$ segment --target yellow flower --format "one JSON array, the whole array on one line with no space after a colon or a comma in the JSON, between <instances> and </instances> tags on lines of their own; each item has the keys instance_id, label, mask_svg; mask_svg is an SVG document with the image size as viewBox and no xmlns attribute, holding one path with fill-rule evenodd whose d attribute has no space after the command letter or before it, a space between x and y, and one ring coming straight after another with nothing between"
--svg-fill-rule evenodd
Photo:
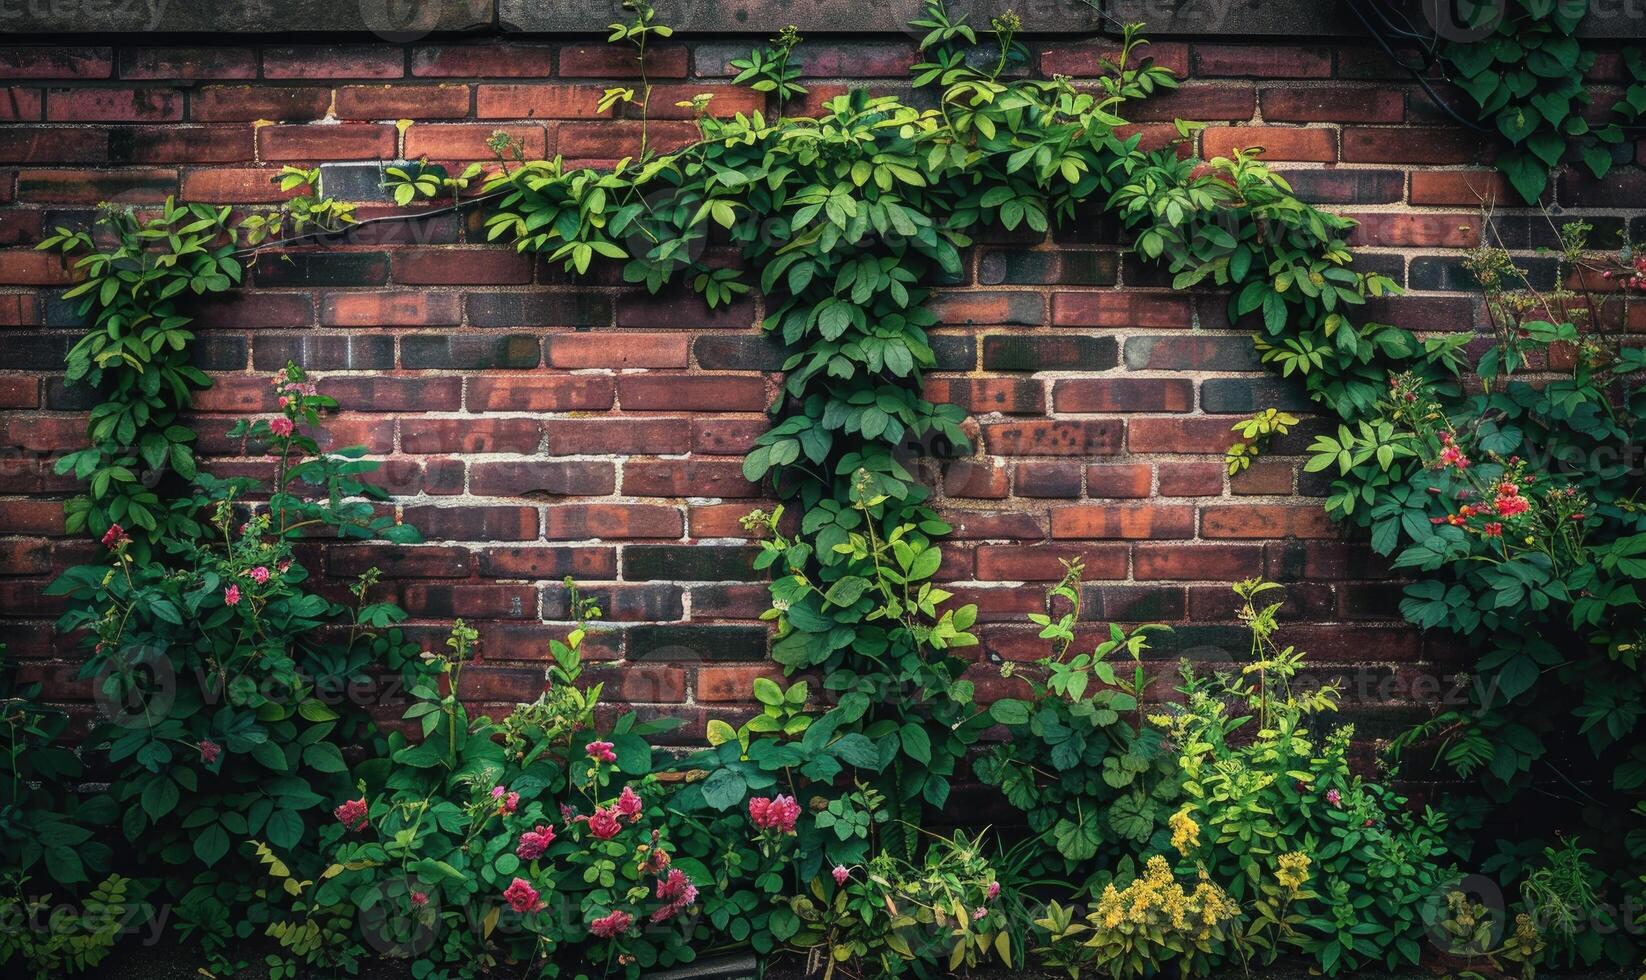
<instances>
[{"instance_id":1,"label":"yellow flower","mask_svg":"<svg viewBox=\"0 0 1646 980\"><path fill-rule=\"evenodd\" d=\"M1188 856L1193 848L1200 845L1199 826L1189 814L1189 810L1185 808L1172 815L1167 822L1172 832L1171 844L1182 854Z\"/></svg>"},{"instance_id":2,"label":"yellow flower","mask_svg":"<svg viewBox=\"0 0 1646 980\"><path fill-rule=\"evenodd\" d=\"M1309 880L1311 859L1308 855L1300 852L1288 852L1280 855L1278 859L1279 865L1275 875L1280 884L1290 892L1296 892Z\"/></svg>"}]
</instances>

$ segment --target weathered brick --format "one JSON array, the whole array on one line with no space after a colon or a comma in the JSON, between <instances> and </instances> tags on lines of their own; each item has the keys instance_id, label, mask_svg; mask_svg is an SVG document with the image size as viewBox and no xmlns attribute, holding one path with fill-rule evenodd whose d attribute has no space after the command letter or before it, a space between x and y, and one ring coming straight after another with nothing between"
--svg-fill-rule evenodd
<instances>
[{"instance_id":1,"label":"weathered brick","mask_svg":"<svg viewBox=\"0 0 1646 980\"><path fill-rule=\"evenodd\" d=\"M410 58L411 74L418 77L545 77L554 73L552 46L539 43L488 41L481 43L460 43L416 46L412 49Z\"/></svg>"},{"instance_id":2,"label":"weathered brick","mask_svg":"<svg viewBox=\"0 0 1646 980\"><path fill-rule=\"evenodd\" d=\"M1033 547L1017 545L983 545L978 547L975 556L977 578L987 581L1058 581L1063 577L1065 570L1064 562L1078 559L1085 564L1084 576L1087 580L1124 579L1127 574L1129 549L1126 545L1100 544L1065 545L1040 544Z\"/></svg>"},{"instance_id":3,"label":"weathered brick","mask_svg":"<svg viewBox=\"0 0 1646 980\"><path fill-rule=\"evenodd\" d=\"M405 419L401 424L401 447L404 452L415 454L441 454L536 453L542 438L541 428L537 420L528 418L440 419Z\"/></svg>"},{"instance_id":4,"label":"weathered brick","mask_svg":"<svg viewBox=\"0 0 1646 980\"><path fill-rule=\"evenodd\" d=\"M492 374L474 378L470 383L466 405L470 411L564 411L609 409L613 404L613 386L610 378L539 373L535 374ZM551 432L550 441L551 451L555 451L555 439Z\"/></svg>"},{"instance_id":5,"label":"weathered brick","mask_svg":"<svg viewBox=\"0 0 1646 980\"><path fill-rule=\"evenodd\" d=\"M653 374L619 378L617 383L618 401L623 409L633 411L762 411L769 405L765 378L740 375L691 376Z\"/></svg>"},{"instance_id":6,"label":"weathered brick","mask_svg":"<svg viewBox=\"0 0 1646 980\"><path fill-rule=\"evenodd\" d=\"M551 455L648 454L674 454L687 452L692 442L691 423L685 418L648 418L644 419L549 419L543 422Z\"/></svg>"},{"instance_id":7,"label":"weathered brick","mask_svg":"<svg viewBox=\"0 0 1646 980\"><path fill-rule=\"evenodd\" d=\"M1339 536L1339 531L1320 506L1312 503L1301 505L1233 504L1202 507L1201 512L1201 534L1207 538L1223 538L1270 539L1294 537L1303 538L1330 538Z\"/></svg>"},{"instance_id":8,"label":"weathered brick","mask_svg":"<svg viewBox=\"0 0 1646 980\"><path fill-rule=\"evenodd\" d=\"M56 88L47 90L46 119L55 122L144 122L157 123L182 119L184 101L182 93L172 89L131 87L118 89Z\"/></svg>"},{"instance_id":9,"label":"weathered brick","mask_svg":"<svg viewBox=\"0 0 1646 980\"><path fill-rule=\"evenodd\" d=\"M608 462L584 461L527 461L513 462L483 460L469 465L469 484L472 492L479 495L525 497L583 496L604 496L615 490L615 466Z\"/></svg>"},{"instance_id":10,"label":"weathered brick","mask_svg":"<svg viewBox=\"0 0 1646 980\"><path fill-rule=\"evenodd\" d=\"M467 85L456 84L344 86L336 91L335 111L339 118L370 120L427 119L460 119L468 116L471 102L470 90ZM437 155L414 152L408 147L407 156Z\"/></svg>"},{"instance_id":11,"label":"weathered brick","mask_svg":"<svg viewBox=\"0 0 1646 980\"><path fill-rule=\"evenodd\" d=\"M1106 378L1061 380L1056 383L1053 392L1055 410L1060 413L1185 412L1194 409L1194 387L1192 382L1179 379Z\"/></svg>"},{"instance_id":12,"label":"weathered brick","mask_svg":"<svg viewBox=\"0 0 1646 980\"><path fill-rule=\"evenodd\" d=\"M1128 368L1135 370L1157 370L1224 371L1257 370L1261 365L1250 337L1235 335L1181 335L1177 336L1135 336L1127 339L1125 345L1125 361Z\"/></svg>"},{"instance_id":13,"label":"weathered brick","mask_svg":"<svg viewBox=\"0 0 1646 980\"><path fill-rule=\"evenodd\" d=\"M516 284L530 282L531 264L529 256L499 248L443 249L397 250L391 257L392 278L396 283L404 285L458 285L476 283Z\"/></svg>"},{"instance_id":14,"label":"weathered brick","mask_svg":"<svg viewBox=\"0 0 1646 980\"><path fill-rule=\"evenodd\" d=\"M405 74L405 55L403 49L389 45L358 45L319 44L274 47L266 48L263 53L264 75L268 79L351 78L398 78Z\"/></svg>"},{"instance_id":15,"label":"weathered brick","mask_svg":"<svg viewBox=\"0 0 1646 980\"><path fill-rule=\"evenodd\" d=\"M1317 46L1231 44L1195 44L1192 50L1193 74L1202 77L1222 76L1270 78L1325 78L1331 76L1332 58L1329 48Z\"/></svg>"},{"instance_id":16,"label":"weathered brick","mask_svg":"<svg viewBox=\"0 0 1646 980\"><path fill-rule=\"evenodd\" d=\"M524 334L415 334L403 337L401 343L401 365L409 369L454 369L469 370L534 368L541 362L540 341L536 336Z\"/></svg>"},{"instance_id":17,"label":"weathered brick","mask_svg":"<svg viewBox=\"0 0 1646 980\"><path fill-rule=\"evenodd\" d=\"M0 47L0 78L49 79L87 79L108 78L113 70L113 51L107 47L80 47L20 45Z\"/></svg>"},{"instance_id":18,"label":"weathered brick","mask_svg":"<svg viewBox=\"0 0 1646 980\"><path fill-rule=\"evenodd\" d=\"M1115 367L1118 362L1118 343L1115 338L1074 335L1027 336L1004 334L992 334L983 336L983 369L995 371L1082 370L1099 371Z\"/></svg>"},{"instance_id":19,"label":"weathered brick","mask_svg":"<svg viewBox=\"0 0 1646 980\"><path fill-rule=\"evenodd\" d=\"M1121 451L1126 424L1118 420L1069 421L1057 420L1035 420L1031 421L992 423L984 426L984 442L990 452L1008 456L1031 455L1112 455Z\"/></svg>"},{"instance_id":20,"label":"weathered brick","mask_svg":"<svg viewBox=\"0 0 1646 980\"><path fill-rule=\"evenodd\" d=\"M256 50L242 47L170 47L123 48L119 51L118 72L121 78L147 80L256 79L258 62Z\"/></svg>"},{"instance_id":21,"label":"weathered brick","mask_svg":"<svg viewBox=\"0 0 1646 980\"><path fill-rule=\"evenodd\" d=\"M497 124L468 123L430 124L418 123L405 130L405 153L407 157L459 162L491 161L495 155L488 143L500 129ZM521 153L529 159L541 159L550 155L551 144L546 127L536 124L511 123L502 128L508 135L519 141Z\"/></svg>"},{"instance_id":22,"label":"weathered brick","mask_svg":"<svg viewBox=\"0 0 1646 980\"><path fill-rule=\"evenodd\" d=\"M767 632L763 626L692 625L642 625L627 629L625 640L625 656L629 661L690 663L713 661L760 661L766 656Z\"/></svg>"},{"instance_id":23,"label":"weathered brick","mask_svg":"<svg viewBox=\"0 0 1646 980\"><path fill-rule=\"evenodd\" d=\"M476 87L475 116L480 119L589 119L603 116L597 106L602 89L596 85L557 83L520 83L516 84L482 84Z\"/></svg>"},{"instance_id":24,"label":"weathered brick","mask_svg":"<svg viewBox=\"0 0 1646 980\"><path fill-rule=\"evenodd\" d=\"M1263 158L1272 161L1299 161L1328 163L1337 159L1337 133L1328 128L1299 128L1264 126L1239 126L1235 127L1209 127L1202 131L1202 152L1205 157L1233 156L1237 149L1261 149ZM1357 159L1346 155L1345 160Z\"/></svg>"},{"instance_id":25,"label":"weathered brick","mask_svg":"<svg viewBox=\"0 0 1646 980\"><path fill-rule=\"evenodd\" d=\"M396 155L396 128L390 125L356 123L335 125L271 125L258 129L258 145L262 159L275 162L286 161L312 162L331 160L390 159Z\"/></svg>"},{"instance_id":26,"label":"weathered brick","mask_svg":"<svg viewBox=\"0 0 1646 980\"><path fill-rule=\"evenodd\" d=\"M711 497L745 498L759 496L761 489L743 478L741 461L709 459L662 460L631 459L622 464L624 494L640 496Z\"/></svg>"},{"instance_id":27,"label":"weathered brick","mask_svg":"<svg viewBox=\"0 0 1646 980\"><path fill-rule=\"evenodd\" d=\"M680 538L684 532L684 515L678 507L658 505L603 503L597 504L550 506L545 513L545 537L551 540L571 540L627 538ZM632 551L625 551L625 570L629 578L637 577L626 559Z\"/></svg>"},{"instance_id":28,"label":"weathered brick","mask_svg":"<svg viewBox=\"0 0 1646 980\"><path fill-rule=\"evenodd\" d=\"M640 77L640 67L634 53L605 44L592 43L565 45L559 51L559 74L563 77L618 78ZM646 54L645 75L651 78L679 78L686 77L689 57L687 47L676 45L648 46Z\"/></svg>"},{"instance_id":29,"label":"weathered brick","mask_svg":"<svg viewBox=\"0 0 1646 980\"><path fill-rule=\"evenodd\" d=\"M1385 87L1322 88L1293 86L1263 89L1260 95L1264 121L1302 123L1314 122L1337 123L1399 123L1405 117L1405 94L1402 90Z\"/></svg>"},{"instance_id":30,"label":"weathered brick","mask_svg":"<svg viewBox=\"0 0 1646 980\"><path fill-rule=\"evenodd\" d=\"M615 577L617 568L615 549L610 547L539 547L486 548L479 556L479 575L492 578L559 579L568 574L582 580L608 580Z\"/></svg>"},{"instance_id":31,"label":"weathered brick","mask_svg":"<svg viewBox=\"0 0 1646 980\"><path fill-rule=\"evenodd\" d=\"M1043 384L1029 379L1015 378L953 378L935 377L927 379L925 397L937 403L949 403L961 406L971 413L1042 414L1046 408L1046 396Z\"/></svg>"},{"instance_id":32,"label":"weathered brick","mask_svg":"<svg viewBox=\"0 0 1646 980\"><path fill-rule=\"evenodd\" d=\"M1058 293L1053 296L1053 323L1059 326L1119 327L1189 327L1192 322L1192 309L1188 297L1169 293L1143 293L1128 291Z\"/></svg>"},{"instance_id":33,"label":"weathered brick","mask_svg":"<svg viewBox=\"0 0 1646 980\"><path fill-rule=\"evenodd\" d=\"M315 120L325 117L332 100L331 90L324 87L243 86L205 86L191 93L189 100L189 117L196 121L249 121L265 119L275 121Z\"/></svg>"},{"instance_id":34,"label":"weathered brick","mask_svg":"<svg viewBox=\"0 0 1646 980\"><path fill-rule=\"evenodd\" d=\"M405 522L417 527L428 540L451 541L530 541L539 538L538 510L534 507L508 506L478 506L466 504L457 506L421 507L407 507L403 513Z\"/></svg>"},{"instance_id":35,"label":"weathered brick","mask_svg":"<svg viewBox=\"0 0 1646 980\"><path fill-rule=\"evenodd\" d=\"M321 324L329 326L452 326L461 322L460 300L455 294L420 291L391 292L377 291L373 292L328 292L323 297L320 316Z\"/></svg>"},{"instance_id":36,"label":"weathered brick","mask_svg":"<svg viewBox=\"0 0 1646 980\"><path fill-rule=\"evenodd\" d=\"M1233 581L1259 576L1263 567L1263 550L1261 545L1197 545L1140 543L1133 548L1133 575L1140 580L1213 581Z\"/></svg>"},{"instance_id":37,"label":"weathered brick","mask_svg":"<svg viewBox=\"0 0 1646 980\"><path fill-rule=\"evenodd\" d=\"M1054 538L1137 539L1188 538L1194 536L1195 510L1189 506L1152 504L1119 506L1075 505L1053 508L1051 514L1051 533Z\"/></svg>"}]
</instances>

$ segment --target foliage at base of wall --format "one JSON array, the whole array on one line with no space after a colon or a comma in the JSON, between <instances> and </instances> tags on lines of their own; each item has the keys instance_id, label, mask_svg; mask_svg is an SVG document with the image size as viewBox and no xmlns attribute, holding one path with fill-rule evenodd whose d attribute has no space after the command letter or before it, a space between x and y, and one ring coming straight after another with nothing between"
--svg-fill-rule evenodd
<instances>
[{"instance_id":1,"label":"foliage at base of wall","mask_svg":"<svg viewBox=\"0 0 1646 980\"><path fill-rule=\"evenodd\" d=\"M1329 704L1288 690L1302 655L1274 642L1274 609L1243 583L1257 679L1185 677L1183 710L1139 718L1143 676L1121 677L1110 658L1141 655L1147 629L1069 657L1078 566L1035 619L1054 650L1032 669L1034 697L979 707L957 656L977 613L935 584L947 526L929 502L923 468L966 448L960 411L922 398L920 375L933 364L927 294L981 227L1045 231L1089 203L1116 213L1177 286L1227 289L1231 321L1252 323L1263 359L1344 421L1310 465L1339 470L1332 509L1371 527L1375 545L1423 572L1407 612L1421 623L1437 599L1455 627L1486 626L1487 671L1520 704L1541 672L1592 675L1577 716L1603 759L1627 749L1638 639L1639 517L1632 496L1554 479L1559 492L1529 504L1524 469L1563 432L1591 450L1639 437L1638 349L1599 348L1600 317L1564 323L1574 304L1520 301L1478 374L1492 385L1560 344L1582 343L1572 380L1467 394L1468 336L1423 337L1358 316L1366 301L1395 291L1388 277L1354 270L1345 237L1353 223L1306 205L1253 154L1200 161L1123 136L1126 106L1174 83L1130 30L1096 91L1019 75L1021 21L1006 13L981 33L935 4L926 11L916 85L938 90L935 110L857 91L829 100L819 118L787 117L789 35L740 67L776 101L776 113L716 118L693 99L700 141L599 172L525 159L505 133L495 141L502 163L470 200L488 205L490 234L585 274L597 260L622 260L627 282L686 283L714 307L758 286L787 360L773 423L744 464L798 514L757 514L780 665L821 681L757 688L764 713L677 766L654 757L635 718L595 732L592 693L577 694L579 629L555 649L550 694L501 721L467 717L457 693L475 635L457 623L448 653L420 655L394 628L401 611L370 599L375 573L360 579L352 609L308 593L291 542L311 530L406 541L415 533L375 515L359 452L321 453L305 433L329 403L295 365L281 374L282 415L234 431L274 451L271 494L197 472L176 414L205 379L185 366L189 324L175 297L230 289L260 242L303 223L333 228L348 210L311 196L237 225L226 208L169 203L157 218L112 214L114 247L65 229L43 244L78 256L94 328L71 356L71 375L104 391L85 450L61 464L90 484L72 514L111 549L111 566L71 572L54 588L76 602L63 624L97 643L86 668L104 698L145 715L135 726L103 725L91 747L113 767L123 833L141 855L192 871L145 884L180 900L180 925L226 973L254 930L280 942L268 972L288 977L299 963L349 970L371 953L414 956L419 977L466 975L494 963L552 972L580 961L631 974L727 946L788 947L887 974L1026 957L1121 976L1303 955L1325 972L1414 963L1428 928L1465 939L1446 952L1531 965L1633 955L1562 926L1637 882L1603 879L1586 853L1554 846L1508 865L1531 927L1501 945L1447 877L1470 820L1408 815L1393 792L1349 773L1343 732L1314 735L1304 722ZM1015 734L979 771L1026 812L1033 835L1008 850L970 835L930 840L921 813L944 802L967 749L995 724ZM1500 785L1530 779L1537 734L1499 710L1437 723L1451 763L1485 751ZM405 674L421 740L377 733L314 693L388 670ZM468 180L420 168L389 177L406 201L466 193ZM116 808L42 799L65 846ZM1536 628L1555 623L1599 644L1591 656L1551 662ZM157 647L185 681L161 711L143 677ZM7 850L15 904L27 904L29 870L63 854ZM643 2L613 38L638 48L662 29ZM1062 906L1030 910L1040 896L1095 902L1083 924ZM647 105L654 91L643 81L606 99ZM1487 496L1500 528L1467 535ZM1483 486L1448 484L1468 453ZM1242 434L1258 441L1289 422L1271 415ZM1635 793L1638 760L1619 767L1618 788ZM741 269L717 264L710 246L737 251ZM1457 489L1472 492L1469 515L1446 506ZM26 721L12 747L48 731ZM43 791L14 781L12 801Z\"/></svg>"}]
</instances>

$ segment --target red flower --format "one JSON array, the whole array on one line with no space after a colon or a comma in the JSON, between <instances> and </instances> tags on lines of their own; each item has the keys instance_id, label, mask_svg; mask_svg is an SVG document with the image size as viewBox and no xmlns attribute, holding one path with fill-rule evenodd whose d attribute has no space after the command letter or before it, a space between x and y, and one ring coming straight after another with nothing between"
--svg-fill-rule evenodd
<instances>
[{"instance_id":1,"label":"red flower","mask_svg":"<svg viewBox=\"0 0 1646 980\"><path fill-rule=\"evenodd\" d=\"M425 892L419 891L413 891L410 897L411 904L416 907L422 907L427 905L429 900L428 896Z\"/></svg>"},{"instance_id":2,"label":"red flower","mask_svg":"<svg viewBox=\"0 0 1646 980\"><path fill-rule=\"evenodd\" d=\"M616 761L616 756L613 750L613 743L597 740L589 742L585 747L585 751L590 757L598 762L611 763Z\"/></svg>"},{"instance_id":3,"label":"red flower","mask_svg":"<svg viewBox=\"0 0 1646 980\"><path fill-rule=\"evenodd\" d=\"M289 436L292 432L294 427L292 421L288 418L282 416L271 420L269 424L270 428L274 435L281 437Z\"/></svg>"},{"instance_id":4,"label":"red flower","mask_svg":"<svg viewBox=\"0 0 1646 980\"><path fill-rule=\"evenodd\" d=\"M522 860L535 860L540 857L555 839L555 832L550 826L538 825L534 830L521 833L516 853Z\"/></svg>"},{"instance_id":5,"label":"red flower","mask_svg":"<svg viewBox=\"0 0 1646 980\"><path fill-rule=\"evenodd\" d=\"M621 826L615 810L607 808L600 808L595 811L588 821L590 832L597 838L601 840L610 840L620 832Z\"/></svg>"},{"instance_id":6,"label":"red flower","mask_svg":"<svg viewBox=\"0 0 1646 980\"><path fill-rule=\"evenodd\" d=\"M215 762L221 754L221 746L210 740L201 740L198 746L200 753L202 762L209 765Z\"/></svg>"},{"instance_id":7,"label":"red flower","mask_svg":"<svg viewBox=\"0 0 1646 980\"><path fill-rule=\"evenodd\" d=\"M363 797L357 800L349 800L334 809L334 816L349 830L358 831L364 829L368 821L368 805L366 799Z\"/></svg>"},{"instance_id":8,"label":"red flower","mask_svg":"<svg viewBox=\"0 0 1646 980\"><path fill-rule=\"evenodd\" d=\"M1529 509L1529 502L1523 497L1511 494L1500 494L1495 500L1494 505L1496 512L1503 517L1512 517L1525 512Z\"/></svg>"},{"instance_id":9,"label":"red flower","mask_svg":"<svg viewBox=\"0 0 1646 980\"><path fill-rule=\"evenodd\" d=\"M129 541L129 537L120 524L116 523L110 526L101 539L101 543L110 550L118 550L120 546Z\"/></svg>"},{"instance_id":10,"label":"red flower","mask_svg":"<svg viewBox=\"0 0 1646 980\"><path fill-rule=\"evenodd\" d=\"M526 880L516 877L508 887L504 890L503 895L510 908L519 913L527 913L537 911L543 907L539 892Z\"/></svg>"},{"instance_id":11,"label":"red flower","mask_svg":"<svg viewBox=\"0 0 1646 980\"><path fill-rule=\"evenodd\" d=\"M616 910L605 916L594 920L589 927L591 931L596 937L610 939L625 932L633 925L633 916L623 910Z\"/></svg>"},{"instance_id":12,"label":"red flower","mask_svg":"<svg viewBox=\"0 0 1646 980\"><path fill-rule=\"evenodd\" d=\"M653 912L649 920L654 923L660 923L676 916L694 902L698 893L697 888L680 868L672 868L666 877L657 882L656 897L665 903Z\"/></svg>"},{"instance_id":13,"label":"red flower","mask_svg":"<svg viewBox=\"0 0 1646 980\"><path fill-rule=\"evenodd\" d=\"M617 813L633 822L639 821L644 806L641 797L629 786L625 786L622 791L615 805Z\"/></svg>"},{"instance_id":14,"label":"red flower","mask_svg":"<svg viewBox=\"0 0 1646 980\"><path fill-rule=\"evenodd\" d=\"M226 605L231 607L237 605L241 598L240 592L237 584L232 584L224 590L224 600Z\"/></svg>"},{"instance_id":15,"label":"red flower","mask_svg":"<svg viewBox=\"0 0 1646 980\"><path fill-rule=\"evenodd\" d=\"M1488 537L1499 537L1502 533L1502 523L1493 521L1485 524L1483 528L1483 534Z\"/></svg>"},{"instance_id":16,"label":"red flower","mask_svg":"<svg viewBox=\"0 0 1646 980\"><path fill-rule=\"evenodd\" d=\"M749 812L751 820L758 829L765 830L775 830L787 834L794 833L795 824L800 814L800 808L792 796L779 795L771 799L757 798L749 800Z\"/></svg>"},{"instance_id":17,"label":"red flower","mask_svg":"<svg viewBox=\"0 0 1646 980\"><path fill-rule=\"evenodd\" d=\"M259 584L264 584L270 579L270 571L265 566L257 566L250 571L249 575L252 580Z\"/></svg>"}]
</instances>

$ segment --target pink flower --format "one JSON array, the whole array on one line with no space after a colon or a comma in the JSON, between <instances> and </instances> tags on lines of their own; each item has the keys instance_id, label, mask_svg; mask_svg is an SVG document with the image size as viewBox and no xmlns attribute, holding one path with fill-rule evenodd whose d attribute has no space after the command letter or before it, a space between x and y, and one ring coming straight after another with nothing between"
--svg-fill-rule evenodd
<instances>
[{"instance_id":1,"label":"pink flower","mask_svg":"<svg viewBox=\"0 0 1646 980\"><path fill-rule=\"evenodd\" d=\"M358 831L364 829L368 821L368 805L366 799L363 797L357 800L346 801L334 809L334 816L349 830Z\"/></svg>"},{"instance_id":2,"label":"pink flower","mask_svg":"<svg viewBox=\"0 0 1646 980\"><path fill-rule=\"evenodd\" d=\"M500 814L513 814L517 808L520 799L518 792L508 792L503 786L496 786L491 791L492 798L498 802Z\"/></svg>"},{"instance_id":3,"label":"pink flower","mask_svg":"<svg viewBox=\"0 0 1646 980\"><path fill-rule=\"evenodd\" d=\"M598 762L609 763L615 762L616 758L613 748L613 743L609 742L596 740L589 743L585 746L585 751L590 757Z\"/></svg>"},{"instance_id":4,"label":"pink flower","mask_svg":"<svg viewBox=\"0 0 1646 980\"><path fill-rule=\"evenodd\" d=\"M664 879L657 881L656 897L665 903L653 912L649 920L654 923L660 923L676 916L696 900L698 893L697 888L680 868L672 868Z\"/></svg>"},{"instance_id":5,"label":"pink flower","mask_svg":"<svg viewBox=\"0 0 1646 980\"><path fill-rule=\"evenodd\" d=\"M986 899L992 901L999 896L1001 889L1000 885L997 881L993 881L986 887Z\"/></svg>"},{"instance_id":6,"label":"pink flower","mask_svg":"<svg viewBox=\"0 0 1646 980\"><path fill-rule=\"evenodd\" d=\"M234 606L239 603L241 596L237 584L232 584L224 590L224 601L227 606Z\"/></svg>"},{"instance_id":7,"label":"pink flower","mask_svg":"<svg viewBox=\"0 0 1646 980\"><path fill-rule=\"evenodd\" d=\"M516 877L508 887L504 890L503 895L510 908L519 913L527 913L536 911L542 908L539 892L524 879Z\"/></svg>"},{"instance_id":8,"label":"pink flower","mask_svg":"<svg viewBox=\"0 0 1646 980\"><path fill-rule=\"evenodd\" d=\"M416 907L422 907L428 905L429 897L425 892L419 891L413 891L410 897L411 904Z\"/></svg>"},{"instance_id":9,"label":"pink flower","mask_svg":"<svg viewBox=\"0 0 1646 980\"><path fill-rule=\"evenodd\" d=\"M591 933L597 937L609 939L626 932L633 925L633 916L623 910L616 910L605 916L594 920L590 926Z\"/></svg>"},{"instance_id":10,"label":"pink flower","mask_svg":"<svg viewBox=\"0 0 1646 980\"><path fill-rule=\"evenodd\" d=\"M251 570L249 574L251 579L258 584L264 584L270 579L270 571L265 566L257 566Z\"/></svg>"},{"instance_id":11,"label":"pink flower","mask_svg":"<svg viewBox=\"0 0 1646 980\"><path fill-rule=\"evenodd\" d=\"M1494 503L1497 514L1503 517L1512 517L1525 512L1529 509L1529 502L1522 496L1506 494L1499 494Z\"/></svg>"},{"instance_id":12,"label":"pink flower","mask_svg":"<svg viewBox=\"0 0 1646 980\"><path fill-rule=\"evenodd\" d=\"M202 762L209 765L215 762L221 754L221 746L210 740L201 740L198 746Z\"/></svg>"},{"instance_id":13,"label":"pink flower","mask_svg":"<svg viewBox=\"0 0 1646 980\"><path fill-rule=\"evenodd\" d=\"M1486 522L1483 528L1483 534L1488 537L1497 537L1501 536L1503 528L1501 522Z\"/></svg>"},{"instance_id":14,"label":"pink flower","mask_svg":"<svg viewBox=\"0 0 1646 980\"><path fill-rule=\"evenodd\" d=\"M292 420L283 416L271 420L269 424L270 428L274 435L281 437L289 436L293 432L294 426Z\"/></svg>"},{"instance_id":15,"label":"pink flower","mask_svg":"<svg viewBox=\"0 0 1646 980\"><path fill-rule=\"evenodd\" d=\"M635 822L639 820L643 810L643 803L641 797L629 786L625 786L622 791L615 805L616 810L619 815Z\"/></svg>"},{"instance_id":16,"label":"pink flower","mask_svg":"<svg viewBox=\"0 0 1646 980\"><path fill-rule=\"evenodd\" d=\"M979 906L973 912L973 917L974 921L978 921L984 918L988 915L988 908Z\"/></svg>"},{"instance_id":17,"label":"pink flower","mask_svg":"<svg viewBox=\"0 0 1646 980\"><path fill-rule=\"evenodd\" d=\"M610 840L618 834L621 828L616 811L608 808L600 808L595 811L588 821L590 832L597 838L601 840Z\"/></svg>"},{"instance_id":18,"label":"pink flower","mask_svg":"<svg viewBox=\"0 0 1646 980\"><path fill-rule=\"evenodd\" d=\"M850 874L849 870L844 865L837 865L832 870L832 876L838 886L843 886L848 879Z\"/></svg>"},{"instance_id":19,"label":"pink flower","mask_svg":"<svg viewBox=\"0 0 1646 980\"><path fill-rule=\"evenodd\" d=\"M1340 791L1334 788L1327 791L1325 795L1326 800L1332 807L1341 807L1341 795Z\"/></svg>"},{"instance_id":20,"label":"pink flower","mask_svg":"<svg viewBox=\"0 0 1646 980\"><path fill-rule=\"evenodd\" d=\"M129 537L120 524L116 523L109 527L101 539L101 543L110 550L117 550L122 545L129 541Z\"/></svg>"},{"instance_id":21,"label":"pink flower","mask_svg":"<svg viewBox=\"0 0 1646 980\"><path fill-rule=\"evenodd\" d=\"M800 808L792 796L779 795L771 799L757 798L749 800L749 812L751 820L759 830L774 830L787 834L794 833L795 824L800 814Z\"/></svg>"},{"instance_id":22,"label":"pink flower","mask_svg":"<svg viewBox=\"0 0 1646 980\"><path fill-rule=\"evenodd\" d=\"M550 826L538 825L535 829L521 834L516 852L518 857L525 860L536 860L543 854L556 837L554 830Z\"/></svg>"},{"instance_id":23,"label":"pink flower","mask_svg":"<svg viewBox=\"0 0 1646 980\"><path fill-rule=\"evenodd\" d=\"M573 822L576 815L575 810L569 805L563 803L558 806L563 822L569 824Z\"/></svg>"}]
</instances>

